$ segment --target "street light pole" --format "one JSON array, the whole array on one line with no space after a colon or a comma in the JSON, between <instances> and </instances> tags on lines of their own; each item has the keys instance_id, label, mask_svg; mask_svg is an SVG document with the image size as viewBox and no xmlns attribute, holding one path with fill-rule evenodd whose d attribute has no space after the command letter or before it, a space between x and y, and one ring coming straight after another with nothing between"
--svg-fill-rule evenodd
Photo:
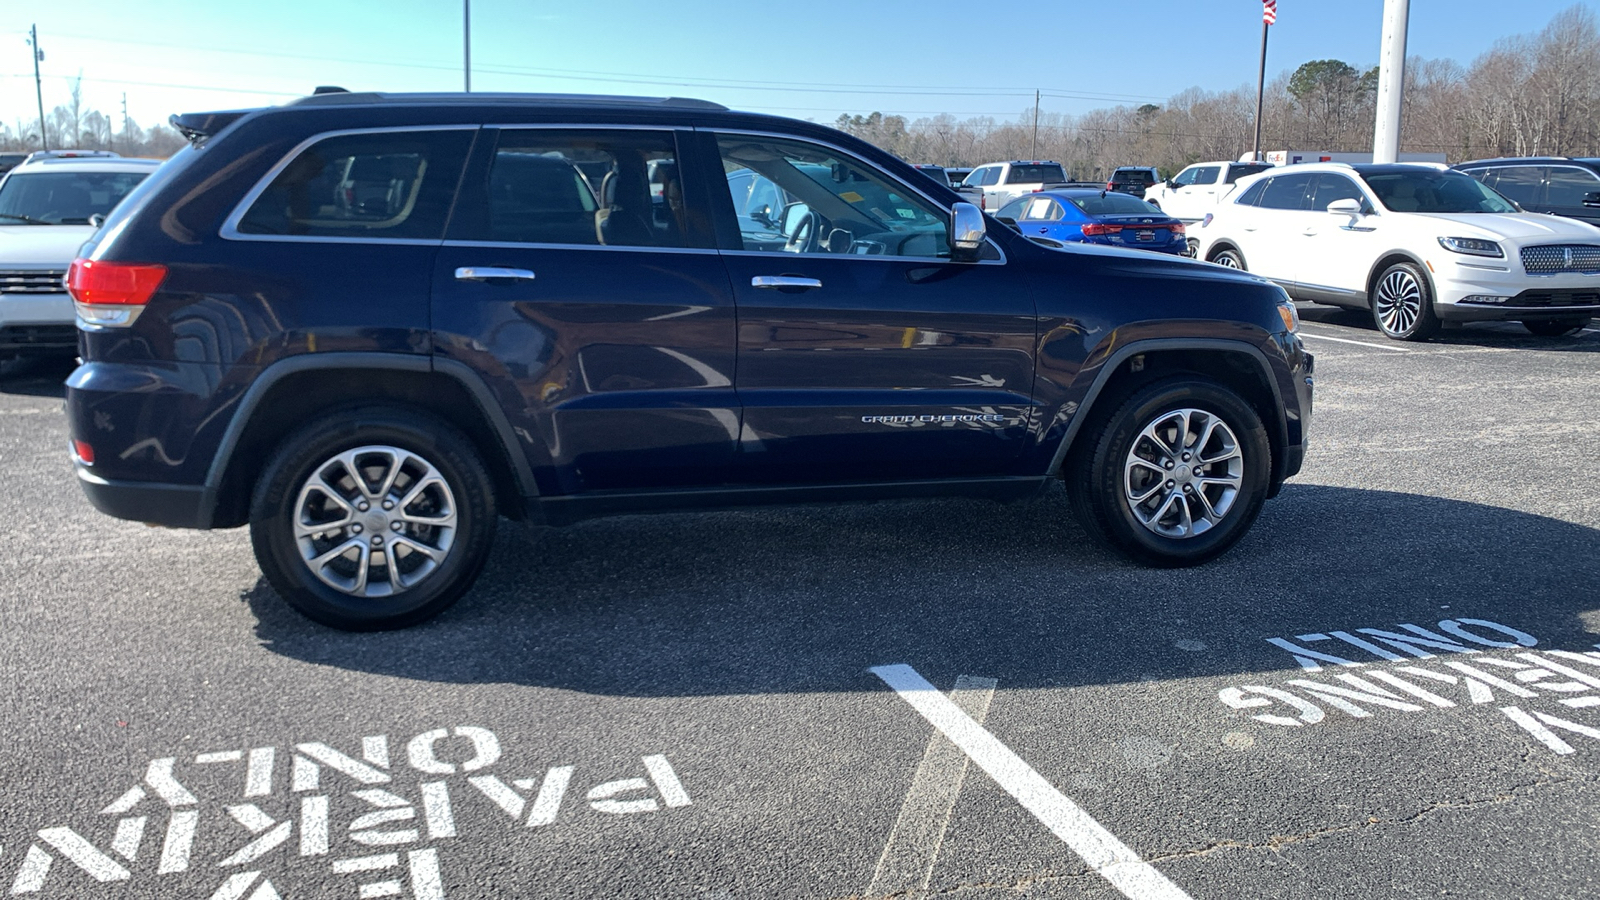
<instances>
[{"instance_id":1,"label":"street light pole","mask_svg":"<svg viewBox=\"0 0 1600 900\"><path fill-rule=\"evenodd\" d=\"M471 50L470 27L470 0L463 0L463 26L464 48L464 91L471 93Z\"/></svg>"},{"instance_id":2,"label":"street light pole","mask_svg":"<svg viewBox=\"0 0 1600 900\"><path fill-rule=\"evenodd\" d=\"M1373 159L1374 163L1391 163L1397 160L1400 135L1409 8L1409 0L1385 0L1379 75L1377 91Z\"/></svg>"},{"instance_id":3,"label":"street light pole","mask_svg":"<svg viewBox=\"0 0 1600 900\"><path fill-rule=\"evenodd\" d=\"M1258 75L1258 94L1255 117L1255 130L1252 157L1253 162L1262 160L1261 147L1262 120L1264 101L1264 83L1270 23L1264 15L1262 29L1260 64Z\"/></svg>"}]
</instances>

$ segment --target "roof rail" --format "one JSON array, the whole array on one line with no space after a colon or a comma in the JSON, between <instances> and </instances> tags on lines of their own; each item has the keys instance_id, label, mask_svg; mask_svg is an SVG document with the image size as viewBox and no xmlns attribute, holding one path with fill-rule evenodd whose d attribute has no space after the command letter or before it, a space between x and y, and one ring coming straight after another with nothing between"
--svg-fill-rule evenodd
<instances>
[{"instance_id":1,"label":"roof rail","mask_svg":"<svg viewBox=\"0 0 1600 900\"><path fill-rule=\"evenodd\" d=\"M35 151L29 154L25 162L48 159L89 158L120 158L120 154L112 151L104 150L87 150L74 149L70 150L45 150Z\"/></svg>"},{"instance_id":2,"label":"roof rail","mask_svg":"<svg viewBox=\"0 0 1600 900\"><path fill-rule=\"evenodd\" d=\"M537 104L575 106L661 107L726 111L726 106L708 101L690 98L537 93L410 93L352 92L341 89L326 90L320 87L315 94L287 102L286 106L397 104L449 104L456 105L479 104L495 105L518 104Z\"/></svg>"}]
</instances>

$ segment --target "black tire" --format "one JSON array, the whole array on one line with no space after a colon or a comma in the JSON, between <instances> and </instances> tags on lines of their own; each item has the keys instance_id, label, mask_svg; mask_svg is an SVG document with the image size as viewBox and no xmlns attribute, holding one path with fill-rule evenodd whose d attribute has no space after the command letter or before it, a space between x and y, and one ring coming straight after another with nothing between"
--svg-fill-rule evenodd
<instances>
[{"instance_id":1,"label":"black tire","mask_svg":"<svg viewBox=\"0 0 1600 900\"><path fill-rule=\"evenodd\" d=\"M1403 262L1389 266L1375 280L1369 295L1369 302L1374 323L1383 334L1392 339L1406 341L1425 341L1434 336L1441 326L1435 311L1431 285L1425 272L1415 263Z\"/></svg>"},{"instance_id":2,"label":"black tire","mask_svg":"<svg viewBox=\"0 0 1600 900\"><path fill-rule=\"evenodd\" d=\"M1520 323L1531 334L1542 337L1562 337L1576 334L1590 324L1591 318L1565 318L1561 319L1548 319L1524 320Z\"/></svg>"},{"instance_id":3,"label":"black tire","mask_svg":"<svg viewBox=\"0 0 1600 900\"><path fill-rule=\"evenodd\" d=\"M1239 251L1231 247L1212 255L1209 261L1221 266L1247 271L1245 260Z\"/></svg>"},{"instance_id":4,"label":"black tire","mask_svg":"<svg viewBox=\"0 0 1600 900\"><path fill-rule=\"evenodd\" d=\"M1122 402L1095 434L1079 438L1086 441L1070 458L1065 476L1074 511L1082 525L1100 541L1141 563L1161 567L1193 566L1211 560L1231 548L1257 519L1270 483L1271 449L1264 425L1255 410L1232 390L1200 376L1180 376L1147 385ZM1206 509L1192 493L1154 488L1161 495L1141 505L1128 495L1136 488L1129 470L1147 473L1132 461L1136 454L1143 460L1154 445L1142 434L1165 417L1181 415L1183 410L1193 411L1184 421L1199 428L1213 419L1227 426L1239 455L1238 483L1226 505L1203 530L1192 527L1185 537L1161 532L1163 517L1148 504L1157 503L1161 512L1168 509L1162 497L1173 503L1170 515L1181 516ZM1182 453L1203 457L1199 445L1182 448L1171 472L1189 480L1194 460ZM1201 481L1199 489L1207 504L1224 499L1227 489ZM1202 467L1209 477L1228 474L1217 467L1229 461ZM1213 431L1211 448L1222 438Z\"/></svg>"},{"instance_id":5,"label":"black tire","mask_svg":"<svg viewBox=\"0 0 1600 900\"><path fill-rule=\"evenodd\" d=\"M452 605L470 588L486 560L497 522L492 483L471 442L451 425L425 412L386 406L368 406L332 412L311 421L278 444L257 483L250 508L251 539L257 560L269 583L287 603L312 620L341 630L368 631L401 628L424 621ZM329 530L302 538L293 531L303 509L307 513L328 515ZM306 553L323 554L342 546L357 557L334 556L314 573ZM320 472L324 482L347 501L337 506L330 491L309 481ZM453 526L416 524L413 519L430 516L438 521L448 520ZM346 464L336 457L359 448L367 449ZM381 554L372 550L379 532L387 541ZM371 481L385 476L387 463L396 474L382 485ZM356 487L354 472L367 481L365 487ZM384 584L366 577L382 573ZM350 581L342 589L333 580Z\"/></svg>"}]
</instances>

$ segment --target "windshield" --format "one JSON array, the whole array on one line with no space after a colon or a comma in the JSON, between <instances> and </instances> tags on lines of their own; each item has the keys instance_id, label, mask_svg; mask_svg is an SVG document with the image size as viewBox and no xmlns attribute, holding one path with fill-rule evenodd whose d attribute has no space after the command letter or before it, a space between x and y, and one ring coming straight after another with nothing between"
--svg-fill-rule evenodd
<instances>
[{"instance_id":1,"label":"windshield","mask_svg":"<svg viewBox=\"0 0 1600 900\"><path fill-rule=\"evenodd\" d=\"M1433 170L1362 174L1363 178L1386 209L1396 212L1437 213L1512 213L1518 210L1498 193L1464 173Z\"/></svg>"},{"instance_id":2,"label":"windshield","mask_svg":"<svg viewBox=\"0 0 1600 900\"><path fill-rule=\"evenodd\" d=\"M1160 210L1148 203L1129 194L1106 192L1100 195L1074 197L1070 198L1072 204L1090 216L1139 215L1164 215Z\"/></svg>"},{"instance_id":3,"label":"windshield","mask_svg":"<svg viewBox=\"0 0 1600 900\"><path fill-rule=\"evenodd\" d=\"M0 224L89 224L91 216L107 214L147 176L146 172L62 172L12 173L0 185Z\"/></svg>"}]
</instances>

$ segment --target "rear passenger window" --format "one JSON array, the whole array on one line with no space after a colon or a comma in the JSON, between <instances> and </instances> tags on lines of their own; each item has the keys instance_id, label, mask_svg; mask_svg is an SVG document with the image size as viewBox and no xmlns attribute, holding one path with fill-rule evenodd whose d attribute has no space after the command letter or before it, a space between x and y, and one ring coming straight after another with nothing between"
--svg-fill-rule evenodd
<instances>
[{"instance_id":1,"label":"rear passenger window","mask_svg":"<svg viewBox=\"0 0 1600 900\"><path fill-rule=\"evenodd\" d=\"M1546 204L1551 207L1582 207L1585 195L1600 190L1600 176L1587 169L1570 166L1552 166L1549 170L1547 185Z\"/></svg>"},{"instance_id":2,"label":"rear passenger window","mask_svg":"<svg viewBox=\"0 0 1600 900\"><path fill-rule=\"evenodd\" d=\"M482 189L487 191L481 209L463 210L461 227L451 230L462 239L515 243L674 248L697 246L691 235L674 137L668 132L538 130L501 131Z\"/></svg>"},{"instance_id":3,"label":"rear passenger window","mask_svg":"<svg viewBox=\"0 0 1600 900\"><path fill-rule=\"evenodd\" d=\"M1501 194L1524 207L1535 207L1542 206L1541 197L1546 169L1542 166L1515 166L1495 169L1496 177L1488 183ZM1485 181L1481 170L1467 173Z\"/></svg>"},{"instance_id":4,"label":"rear passenger window","mask_svg":"<svg viewBox=\"0 0 1600 900\"><path fill-rule=\"evenodd\" d=\"M238 221L237 232L248 235L440 240L475 128L352 134L329 137L306 148L282 169Z\"/></svg>"},{"instance_id":5,"label":"rear passenger window","mask_svg":"<svg viewBox=\"0 0 1600 900\"><path fill-rule=\"evenodd\" d=\"M1292 210L1300 210L1304 208L1307 193L1312 176L1311 174L1296 174L1273 177L1256 205L1265 208Z\"/></svg>"},{"instance_id":6,"label":"rear passenger window","mask_svg":"<svg viewBox=\"0 0 1600 900\"><path fill-rule=\"evenodd\" d=\"M1196 168L1195 173L1194 183L1202 185L1207 184L1213 184L1217 182L1220 171L1220 167L1214 166Z\"/></svg>"}]
</instances>

